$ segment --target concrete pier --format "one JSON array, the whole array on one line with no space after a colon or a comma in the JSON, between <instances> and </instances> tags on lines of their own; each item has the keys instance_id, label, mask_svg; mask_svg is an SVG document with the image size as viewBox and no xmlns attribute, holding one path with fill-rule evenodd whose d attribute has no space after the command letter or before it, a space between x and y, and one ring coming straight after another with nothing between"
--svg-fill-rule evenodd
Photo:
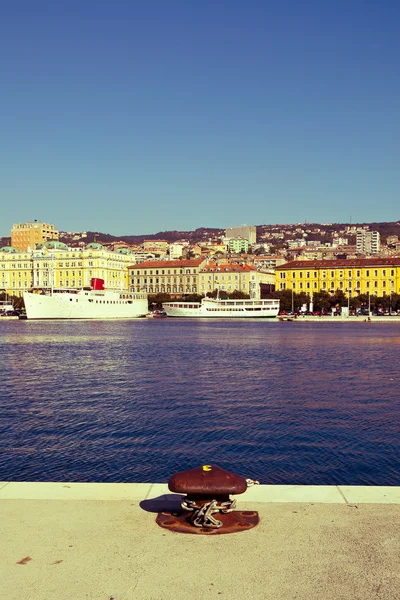
<instances>
[{"instance_id":1,"label":"concrete pier","mask_svg":"<svg viewBox=\"0 0 400 600\"><path fill-rule=\"evenodd\" d=\"M316 486L255 486L237 498L239 510L258 510L262 521L259 526L247 532L209 537L176 534L160 528L155 523L156 511L177 506L180 497L170 493L165 484L122 484L32 483L2 482L0 486L0 591L6 600L164 600L243 599L262 600L363 599L398 600L400 596L400 487Z\"/></svg>"}]
</instances>

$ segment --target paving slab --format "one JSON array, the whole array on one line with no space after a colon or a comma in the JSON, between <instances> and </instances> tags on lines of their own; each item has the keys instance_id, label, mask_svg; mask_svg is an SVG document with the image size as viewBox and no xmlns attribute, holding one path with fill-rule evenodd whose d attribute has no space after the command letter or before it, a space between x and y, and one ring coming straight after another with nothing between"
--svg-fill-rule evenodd
<instances>
[{"instance_id":1,"label":"paving slab","mask_svg":"<svg viewBox=\"0 0 400 600\"><path fill-rule=\"evenodd\" d=\"M400 486L340 486L340 489L349 503L368 503L391 504L396 504L400 503Z\"/></svg>"},{"instance_id":2,"label":"paving slab","mask_svg":"<svg viewBox=\"0 0 400 600\"><path fill-rule=\"evenodd\" d=\"M119 483L81 483L59 482L10 482L0 489L0 499L7 499L68 500L95 500L99 499L106 500L141 499L145 497L149 494L151 487L151 483L137 483L133 484Z\"/></svg>"},{"instance_id":3,"label":"paving slab","mask_svg":"<svg viewBox=\"0 0 400 600\"><path fill-rule=\"evenodd\" d=\"M265 502L243 501L247 493L238 499L238 509L259 511L260 525L249 531L228 535L206 536L177 534L158 527L155 521L157 510L170 508L177 495L168 493L161 485L146 497L114 500L30 499L1 498L0 503L0 591L6 600L82 600L202 600L206 599L253 600L349 600L398 600L400 585L400 538L399 534L400 504L355 504L324 502Z\"/></svg>"},{"instance_id":4,"label":"paving slab","mask_svg":"<svg viewBox=\"0 0 400 600\"><path fill-rule=\"evenodd\" d=\"M341 503L345 503L345 499L336 486L292 485L256 485L249 488L243 497L246 501L265 502L306 502ZM240 496L236 497L239 501Z\"/></svg>"}]
</instances>

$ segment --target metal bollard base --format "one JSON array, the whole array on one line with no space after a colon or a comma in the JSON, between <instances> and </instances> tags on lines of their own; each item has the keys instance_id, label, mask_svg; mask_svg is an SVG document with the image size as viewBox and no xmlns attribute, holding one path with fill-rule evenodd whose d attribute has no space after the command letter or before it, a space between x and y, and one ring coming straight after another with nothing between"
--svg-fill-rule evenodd
<instances>
[{"instance_id":1,"label":"metal bollard base","mask_svg":"<svg viewBox=\"0 0 400 600\"><path fill-rule=\"evenodd\" d=\"M162 512L158 513L156 520L157 524L161 527L175 532L182 533L208 535L216 535L234 533L251 529L255 527L259 522L259 514L255 511L233 511L226 514L219 514L218 518L222 523L221 528L201 527L197 527L192 524L190 515L185 512L180 513Z\"/></svg>"}]
</instances>

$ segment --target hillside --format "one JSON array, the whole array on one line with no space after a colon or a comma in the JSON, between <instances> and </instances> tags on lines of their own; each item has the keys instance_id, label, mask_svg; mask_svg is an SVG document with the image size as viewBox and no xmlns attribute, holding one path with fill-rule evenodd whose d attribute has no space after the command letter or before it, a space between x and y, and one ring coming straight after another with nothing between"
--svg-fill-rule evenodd
<instances>
[{"instance_id":1,"label":"hillside","mask_svg":"<svg viewBox=\"0 0 400 600\"><path fill-rule=\"evenodd\" d=\"M308 240L319 239L326 241L339 234L349 238L355 238L354 228L368 226L370 230L377 231L381 234L381 243L385 244L388 236L400 236L400 222L348 223L308 223L257 225L257 241L266 240L272 234L281 234L282 244L284 240L305 236ZM117 236L106 233L91 231L80 233L69 234L65 232L60 232L60 240L70 245L76 246L82 243L89 243L95 241L102 243L121 241L131 245L140 245L144 240L161 239L171 243L180 240L186 240L192 244L212 240L217 240L222 238L224 234L224 229L201 227L193 231L162 231L152 234ZM10 245L11 241L9 237L0 237L0 247ZM345 231L349 227L353 228L353 231Z\"/></svg>"}]
</instances>

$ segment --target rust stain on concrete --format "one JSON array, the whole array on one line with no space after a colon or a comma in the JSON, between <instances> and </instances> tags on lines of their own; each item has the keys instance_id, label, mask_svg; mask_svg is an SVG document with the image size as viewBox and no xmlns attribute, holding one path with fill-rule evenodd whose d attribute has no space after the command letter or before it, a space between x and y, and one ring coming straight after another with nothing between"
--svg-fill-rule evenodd
<instances>
[{"instance_id":1,"label":"rust stain on concrete","mask_svg":"<svg viewBox=\"0 0 400 600\"><path fill-rule=\"evenodd\" d=\"M28 562L32 560L31 557L28 556L24 558L19 561L18 560L16 564L24 565L28 563Z\"/></svg>"}]
</instances>

